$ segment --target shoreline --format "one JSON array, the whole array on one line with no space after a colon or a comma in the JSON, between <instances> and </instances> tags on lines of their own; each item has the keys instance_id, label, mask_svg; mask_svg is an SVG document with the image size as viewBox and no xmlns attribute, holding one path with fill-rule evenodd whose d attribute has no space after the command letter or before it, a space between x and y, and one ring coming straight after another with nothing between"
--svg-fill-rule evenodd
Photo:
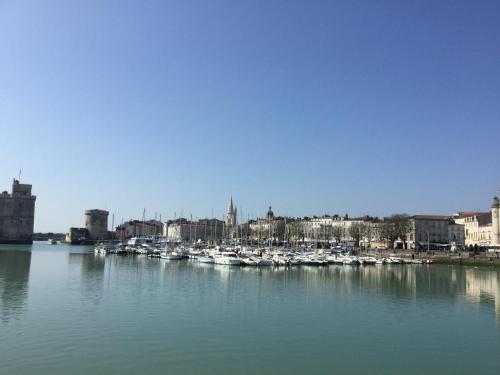
<instances>
[{"instance_id":1,"label":"shoreline","mask_svg":"<svg viewBox=\"0 0 500 375\"><path fill-rule=\"evenodd\" d=\"M500 268L500 259L494 258L460 258L438 257L432 257L433 264L451 265L466 266L486 267L491 268Z\"/></svg>"}]
</instances>

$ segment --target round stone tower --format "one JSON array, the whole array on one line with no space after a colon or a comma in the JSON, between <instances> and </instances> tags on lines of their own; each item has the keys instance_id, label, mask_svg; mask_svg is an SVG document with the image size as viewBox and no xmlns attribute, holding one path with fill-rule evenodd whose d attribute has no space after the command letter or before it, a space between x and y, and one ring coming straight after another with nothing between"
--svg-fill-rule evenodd
<instances>
[{"instance_id":1,"label":"round stone tower","mask_svg":"<svg viewBox=\"0 0 500 375\"><path fill-rule=\"evenodd\" d=\"M87 229L89 238L91 240L102 240L107 239L108 235L108 218L109 212L105 210L95 209L85 210L85 228Z\"/></svg>"},{"instance_id":2,"label":"round stone tower","mask_svg":"<svg viewBox=\"0 0 500 375\"><path fill-rule=\"evenodd\" d=\"M493 202L491 207L492 221L492 245L500 245L500 200L496 195L493 199Z\"/></svg>"}]
</instances>

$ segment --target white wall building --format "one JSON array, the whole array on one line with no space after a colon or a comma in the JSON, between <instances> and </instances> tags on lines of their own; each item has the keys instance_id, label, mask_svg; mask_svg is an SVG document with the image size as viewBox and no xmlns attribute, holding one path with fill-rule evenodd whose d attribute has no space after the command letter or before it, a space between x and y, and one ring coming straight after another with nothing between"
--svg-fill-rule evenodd
<instances>
[{"instance_id":1,"label":"white wall building","mask_svg":"<svg viewBox=\"0 0 500 375\"><path fill-rule=\"evenodd\" d=\"M490 212L459 212L454 219L456 223L463 224L465 229L465 246L475 246L486 247L493 246L495 247L500 246L500 201L498 197L494 197Z\"/></svg>"}]
</instances>

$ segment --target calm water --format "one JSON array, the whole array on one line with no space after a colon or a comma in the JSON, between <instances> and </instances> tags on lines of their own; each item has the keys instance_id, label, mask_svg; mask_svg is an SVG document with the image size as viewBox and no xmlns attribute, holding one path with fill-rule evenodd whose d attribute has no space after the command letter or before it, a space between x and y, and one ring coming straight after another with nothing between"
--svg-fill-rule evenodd
<instances>
[{"instance_id":1,"label":"calm water","mask_svg":"<svg viewBox=\"0 0 500 375\"><path fill-rule=\"evenodd\" d=\"M465 373L500 374L500 274L496 270L442 266L400 266L366 267L332 266L325 268L303 267L288 270L237 268L199 264L191 261L166 261L142 257L96 256L90 247L52 246L40 243L31 246L0 246L0 374L113 374L202 373L206 374L253 373L267 374L338 373Z\"/></svg>"}]
</instances>

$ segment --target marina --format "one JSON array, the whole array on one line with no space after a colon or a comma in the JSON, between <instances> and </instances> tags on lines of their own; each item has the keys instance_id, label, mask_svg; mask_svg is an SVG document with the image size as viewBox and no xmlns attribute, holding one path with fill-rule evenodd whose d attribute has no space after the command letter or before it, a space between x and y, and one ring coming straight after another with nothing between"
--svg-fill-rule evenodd
<instances>
[{"instance_id":1,"label":"marina","mask_svg":"<svg viewBox=\"0 0 500 375\"><path fill-rule=\"evenodd\" d=\"M166 260L178 260L187 259L204 263L208 263L237 266L262 266L287 267L304 265L313 266L343 265L356 266L366 266L390 264L422 264L427 265L432 264L432 259L416 259L412 257L404 258L391 254L387 256L382 255L374 256L352 254L360 251L340 247L332 249L286 248L265 248L235 245L225 245L207 246L203 244L178 244L170 247L168 243L145 238L134 238L126 244L118 243L100 243L95 248L95 253L103 255L113 254L124 255L144 255L151 258L158 258Z\"/></svg>"}]
</instances>

